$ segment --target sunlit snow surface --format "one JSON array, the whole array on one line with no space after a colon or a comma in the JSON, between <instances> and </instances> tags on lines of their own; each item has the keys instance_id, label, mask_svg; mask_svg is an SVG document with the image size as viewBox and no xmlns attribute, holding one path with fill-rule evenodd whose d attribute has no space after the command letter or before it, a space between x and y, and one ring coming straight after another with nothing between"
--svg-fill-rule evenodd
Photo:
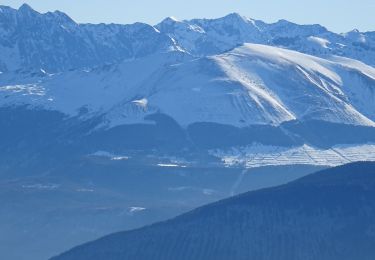
<instances>
[{"instance_id":1,"label":"sunlit snow surface","mask_svg":"<svg viewBox=\"0 0 375 260\"><path fill-rule=\"evenodd\" d=\"M306 144L301 146L289 147L272 146L259 144L254 144L246 146L238 146L225 149L213 149L209 150L209 154L220 159L223 164L227 167L235 167L254 168L266 166L301 165L327 166L332 167L358 161L375 161L375 143L370 143L366 144L337 145L327 149L315 147ZM181 159L177 159L173 157L159 157L159 162L155 164L157 167L178 168L183 168L194 167L194 163ZM131 158L127 156L115 154L103 151L98 151L89 156L103 157L112 160L127 160Z\"/></svg>"},{"instance_id":2,"label":"sunlit snow surface","mask_svg":"<svg viewBox=\"0 0 375 260\"><path fill-rule=\"evenodd\" d=\"M294 120L316 120L357 125L375 126L375 69L357 61L335 57L324 59L280 48L254 44L247 44L223 54L196 59L183 52L174 52L152 55L145 58L127 61L120 64L101 67L89 70L68 72L52 75L41 72L37 75L12 76L6 73L0 75L0 106L24 105L58 111L70 116L80 115L84 107L86 117L104 115L103 126L110 127L124 124L149 123L144 117L158 112L168 115L181 125L186 126L198 122L209 122L243 127L256 124L278 125L283 122Z\"/></svg>"},{"instance_id":3,"label":"sunlit snow surface","mask_svg":"<svg viewBox=\"0 0 375 260\"><path fill-rule=\"evenodd\" d=\"M221 159L226 166L242 166L248 168L252 168L265 166L286 165L296 164L305 165L330 166L336 166L357 161L375 161L375 144L364 144L362 145L338 145L328 149L322 149L316 148L306 145L290 148L280 147L274 146L254 145L249 146L232 148L227 150L221 150L219 149L210 151L211 154Z\"/></svg>"}]
</instances>

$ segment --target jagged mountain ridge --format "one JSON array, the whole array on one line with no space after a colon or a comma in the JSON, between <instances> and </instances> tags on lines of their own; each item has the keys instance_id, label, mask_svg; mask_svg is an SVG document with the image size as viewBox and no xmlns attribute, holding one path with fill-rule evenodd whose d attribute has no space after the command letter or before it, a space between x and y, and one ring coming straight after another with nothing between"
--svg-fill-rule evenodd
<instances>
[{"instance_id":1,"label":"jagged mountain ridge","mask_svg":"<svg viewBox=\"0 0 375 260\"><path fill-rule=\"evenodd\" d=\"M141 23L137 23L130 25L106 24L78 24L65 14L59 11L42 14L35 11L28 5L24 4L18 10L4 6L0 6L0 72L23 69L32 70L42 69L49 72L67 71L71 69L96 67L107 63L115 63L125 59L130 59L173 50L182 50L196 56L203 56L222 53L247 42L283 47L318 56L337 55L357 59L374 66L375 48L374 50L374 32L363 33L356 30L345 34L336 34L319 25L298 25L284 20L271 24L243 17L237 14L231 14L225 17L217 19L195 19L188 21L179 21L169 18L154 26Z\"/></svg>"},{"instance_id":2,"label":"jagged mountain ridge","mask_svg":"<svg viewBox=\"0 0 375 260\"><path fill-rule=\"evenodd\" d=\"M113 63L127 59L145 56L154 53L167 51L174 48L174 43L169 37L160 33L152 26L141 23L136 23L131 25L103 24L78 24L65 14L58 11L41 14L35 11L25 3L17 10L5 6L0 7L0 67L1 71L18 70L37 70L41 69L51 72L63 71L80 68L89 68L108 63Z\"/></svg>"}]
</instances>

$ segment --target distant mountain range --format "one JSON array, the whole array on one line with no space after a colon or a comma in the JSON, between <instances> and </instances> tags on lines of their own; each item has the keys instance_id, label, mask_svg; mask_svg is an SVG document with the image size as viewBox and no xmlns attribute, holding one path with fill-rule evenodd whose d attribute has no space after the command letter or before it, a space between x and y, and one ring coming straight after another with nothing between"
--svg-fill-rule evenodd
<instances>
[{"instance_id":1,"label":"distant mountain range","mask_svg":"<svg viewBox=\"0 0 375 260\"><path fill-rule=\"evenodd\" d=\"M113 260L117 259L162 260L186 259L207 260L233 259L284 260L352 260L356 259L371 260L375 255L375 200L375 163L357 163L319 172L283 186L247 193L197 209L171 220L131 231L114 234L75 248L53 259L54 260Z\"/></svg>"},{"instance_id":2,"label":"distant mountain range","mask_svg":"<svg viewBox=\"0 0 375 260\"><path fill-rule=\"evenodd\" d=\"M65 14L58 11L41 14L35 11L25 3L17 10L1 5L0 18L0 71L9 71L23 69L37 70L42 69L50 73L75 69L88 68L121 61L125 59L131 59L172 50L179 50L195 56L204 56L222 53L244 43L255 43L287 48L322 57L330 55L337 55L357 59L370 65L374 65L375 51L375 32L369 32L363 33L356 30L343 34L337 34L329 31L321 25L299 25L283 20L270 24L233 14L217 19L196 19L188 21L178 21L173 18L168 18L154 26L141 23L136 23L131 25L103 24L78 24Z\"/></svg>"},{"instance_id":3,"label":"distant mountain range","mask_svg":"<svg viewBox=\"0 0 375 260\"><path fill-rule=\"evenodd\" d=\"M0 40L3 69L0 79L0 107L22 106L59 112L70 117L78 117L81 121L100 118L96 129L106 129L121 125L147 124L151 115L164 114L184 128L200 123L212 123L243 128L255 125L266 125L277 126L291 121L304 122L313 120L333 123L366 126L375 126L375 76L372 33L351 32L346 34L335 34L318 25L298 25L284 21L268 24L233 14L218 19L182 21L168 18L155 26L137 23L132 25L105 25L77 24L66 15L60 12L41 14L24 4L17 10L1 6L0 20L1 36Z\"/></svg>"}]
</instances>

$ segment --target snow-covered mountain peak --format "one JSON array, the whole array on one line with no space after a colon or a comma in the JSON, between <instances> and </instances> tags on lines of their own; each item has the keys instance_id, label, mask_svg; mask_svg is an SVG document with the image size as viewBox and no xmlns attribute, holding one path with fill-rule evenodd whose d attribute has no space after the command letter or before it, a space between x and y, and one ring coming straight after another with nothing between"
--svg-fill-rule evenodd
<instances>
[{"instance_id":1,"label":"snow-covered mountain peak","mask_svg":"<svg viewBox=\"0 0 375 260\"><path fill-rule=\"evenodd\" d=\"M25 3L21 5L18 10L19 11L23 13L38 13L38 12L34 10L31 6Z\"/></svg>"},{"instance_id":2,"label":"snow-covered mountain peak","mask_svg":"<svg viewBox=\"0 0 375 260\"><path fill-rule=\"evenodd\" d=\"M318 24L304 25L299 25L295 23L285 20L280 20L275 23L270 24L265 26L265 32L267 32L273 37L279 38L280 37L286 37L290 38L297 37L302 37L317 36L325 33L329 31L324 27Z\"/></svg>"},{"instance_id":3,"label":"snow-covered mountain peak","mask_svg":"<svg viewBox=\"0 0 375 260\"><path fill-rule=\"evenodd\" d=\"M72 24L77 25L77 23L71 18L66 14L57 10L57 11L52 12L48 12L47 15L51 16L51 18L55 19L61 23L66 24Z\"/></svg>"},{"instance_id":4,"label":"snow-covered mountain peak","mask_svg":"<svg viewBox=\"0 0 375 260\"><path fill-rule=\"evenodd\" d=\"M234 22L234 23L239 22L246 22L250 19L243 16L238 13L231 13L227 15L220 19L227 21Z\"/></svg>"},{"instance_id":5,"label":"snow-covered mountain peak","mask_svg":"<svg viewBox=\"0 0 375 260\"><path fill-rule=\"evenodd\" d=\"M196 59L182 51L167 52L127 61L118 65L106 66L94 70L28 77L15 81L7 81L7 74L1 76L0 96L4 105L29 104L33 107L44 107L51 110L57 110L74 117L83 107L93 115L105 115L105 123L109 128L118 125L144 122L146 116L159 112L168 115L181 125L185 127L198 122L207 122L244 127L252 125L276 125L293 120L318 120L345 124L375 126L375 97L374 93L375 83L375 69L348 59L344 60L336 59L332 61L293 51L264 45L246 44L231 51L218 55Z\"/></svg>"},{"instance_id":6,"label":"snow-covered mountain peak","mask_svg":"<svg viewBox=\"0 0 375 260\"><path fill-rule=\"evenodd\" d=\"M75 24L75 23L72 18L71 18L65 13L57 10L53 12L51 12L41 13L35 10L29 5L25 3L25 4L21 5L18 9L14 9L10 8L12 12L17 14L19 20L22 20L28 18L34 20L32 21L38 20L36 21L40 24L51 22L49 23L58 23Z\"/></svg>"},{"instance_id":7,"label":"snow-covered mountain peak","mask_svg":"<svg viewBox=\"0 0 375 260\"><path fill-rule=\"evenodd\" d=\"M18 10L10 8L5 9L4 13L0 13L0 71L31 70L43 69L49 72L59 72L74 69L90 68L127 59L134 58L167 51L179 48L169 36L161 33L152 26L147 24L137 23L131 25L105 24L78 24L65 14L58 11L41 14L30 10L25 6Z\"/></svg>"},{"instance_id":8,"label":"snow-covered mountain peak","mask_svg":"<svg viewBox=\"0 0 375 260\"><path fill-rule=\"evenodd\" d=\"M78 24L65 14L57 11L43 14L36 12L29 5L24 5L17 10L7 7L1 7L0 20L0 71L30 68L44 69L54 72L93 67L108 63L115 63L125 59L133 58L171 50L183 50L198 57L220 54L245 43L253 43L271 45L295 50L316 56L325 57L329 55L337 55L357 59L371 65L375 64L375 51L372 47L375 43L375 37L369 33L354 32L345 34L337 34L330 32L324 27L320 25L300 25L284 20L269 24L260 21L247 18L237 13L233 13L217 19L196 19L179 21L172 17L166 18L154 27L149 25L137 23L129 25L107 24Z\"/></svg>"},{"instance_id":9,"label":"snow-covered mountain peak","mask_svg":"<svg viewBox=\"0 0 375 260\"><path fill-rule=\"evenodd\" d=\"M285 19L280 19L274 24L285 25L283 26L292 24L295 24Z\"/></svg>"},{"instance_id":10,"label":"snow-covered mountain peak","mask_svg":"<svg viewBox=\"0 0 375 260\"><path fill-rule=\"evenodd\" d=\"M83 106L94 114L106 115L110 126L143 121L144 117L156 112L167 114L184 126L198 122L209 122L233 125L241 127L257 124L268 124L277 125L287 121L312 119L349 124L372 125L375 119L374 72L372 67L348 58L354 57L370 65L374 63L375 52L371 48L374 37L368 33L353 32L343 35L333 34L321 25L299 25L284 20L271 24L250 19L235 13L216 19L198 19L178 21L171 17L154 26L138 22L130 25L106 24L77 24L62 12L30 15L23 15L30 11L26 5L22 11L4 7L5 14L0 14L0 71L5 73L0 78L1 93L4 98L2 105L24 104L60 111L73 117ZM358 36L365 37L366 41L358 45ZM346 56L346 60L338 56Z\"/></svg>"},{"instance_id":11,"label":"snow-covered mountain peak","mask_svg":"<svg viewBox=\"0 0 375 260\"><path fill-rule=\"evenodd\" d=\"M168 33L170 33L176 30L180 30L181 34L184 31L191 31L204 32L204 30L195 24L190 22L191 21L180 21L173 17L168 17L155 26L157 28L161 31Z\"/></svg>"},{"instance_id":12,"label":"snow-covered mountain peak","mask_svg":"<svg viewBox=\"0 0 375 260\"><path fill-rule=\"evenodd\" d=\"M180 22L177 18L173 16L170 16L166 18L160 23L169 24L173 24L179 22Z\"/></svg>"},{"instance_id":13,"label":"snow-covered mountain peak","mask_svg":"<svg viewBox=\"0 0 375 260\"><path fill-rule=\"evenodd\" d=\"M366 38L365 34L361 33L358 29L355 29L349 32L344 34L344 38L345 37L355 42L362 43L366 43Z\"/></svg>"},{"instance_id":14,"label":"snow-covered mountain peak","mask_svg":"<svg viewBox=\"0 0 375 260\"><path fill-rule=\"evenodd\" d=\"M328 68L330 62L326 60L309 55L303 54L296 51L273 47L265 45L253 44L245 44L244 46L234 49L231 53L232 55L245 56L248 58L256 59L260 59L269 63L277 64L279 66L292 66L299 67L304 69L321 75L329 79L336 84L342 84L339 76L333 71Z\"/></svg>"}]
</instances>

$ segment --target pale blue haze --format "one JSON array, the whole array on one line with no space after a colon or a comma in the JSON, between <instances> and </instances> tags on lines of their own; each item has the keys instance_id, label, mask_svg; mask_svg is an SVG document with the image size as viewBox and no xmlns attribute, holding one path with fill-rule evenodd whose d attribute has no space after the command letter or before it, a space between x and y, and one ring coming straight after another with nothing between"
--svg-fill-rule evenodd
<instances>
[{"instance_id":1,"label":"pale blue haze","mask_svg":"<svg viewBox=\"0 0 375 260\"><path fill-rule=\"evenodd\" d=\"M40 12L52 11L57 9L66 12L78 22L103 23L132 23L138 21L155 24L164 18L170 16L174 16L180 19L201 18L211 18L223 16L231 12L237 12L245 16L270 22L276 21L280 19L286 19L297 23L304 24L319 23L336 32L346 32L356 28L362 31L375 31L375 26L373 17L373 10L375 10L375 1L371 0L363 0L359 1L347 0L332 0L328 1L324 0L305 1L291 0L265 0L261 1L249 0L138 0L63 0L2 0L0 4L7 5L18 8L24 1Z\"/></svg>"}]
</instances>

